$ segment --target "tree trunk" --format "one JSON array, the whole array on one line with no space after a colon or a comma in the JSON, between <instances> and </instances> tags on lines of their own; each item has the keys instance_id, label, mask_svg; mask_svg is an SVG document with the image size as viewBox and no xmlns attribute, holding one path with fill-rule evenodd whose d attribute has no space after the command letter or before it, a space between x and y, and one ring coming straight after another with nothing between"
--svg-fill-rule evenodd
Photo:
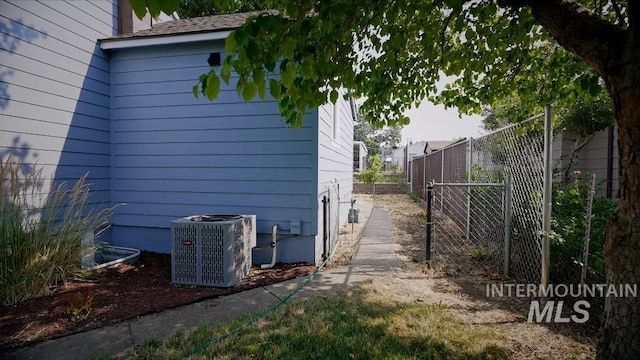
<instances>
[{"instance_id":1,"label":"tree trunk","mask_svg":"<svg viewBox=\"0 0 640 360\"><path fill-rule=\"evenodd\" d=\"M616 286L623 284L634 285L640 283L640 1L627 1L628 26L611 23L593 13L574 0L513 1L503 0L513 6L527 4L531 7L533 15L559 44L580 57L604 79L612 100L619 133L620 177L620 193L619 204L607 227L604 250L607 283ZM640 298L622 297L606 297L604 316L598 343L598 359L640 359Z\"/></svg>"},{"instance_id":2,"label":"tree trunk","mask_svg":"<svg viewBox=\"0 0 640 360\"><path fill-rule=\"evenodd\" d=\"M607 227L604 250L607 279L607 284L640 284L640 85L640 56L628 56L637 60L626 63L620 74L609 77L607 84L612 97L619 131L620 181L620 195L619 204ZM623 296L621 297L606 297L605 302L604 316L598 345L598 359L640 359L640 298ZM629 52L638 52L635 48Z\"/></svg>"}]
</instances>

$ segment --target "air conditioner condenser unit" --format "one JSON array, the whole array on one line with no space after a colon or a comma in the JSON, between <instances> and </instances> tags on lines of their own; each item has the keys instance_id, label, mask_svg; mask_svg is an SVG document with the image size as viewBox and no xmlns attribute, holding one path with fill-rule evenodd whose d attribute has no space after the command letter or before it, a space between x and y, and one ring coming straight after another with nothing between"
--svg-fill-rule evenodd
<instances>
[{"instance_id":1,"label":"air conditioner condenser unit","mask_svg":"<svg viewBox=\"0 0 640 360\"><path fill-rule=\"evenodd\" d=\"M172 282L178 284L230 287L236 284L247 276L251 270L252 260L251 256L252 250L256 245L256 215L194 215L172 221L172 248L171 252L172 268Z\"/></svg>"}]
</instances>

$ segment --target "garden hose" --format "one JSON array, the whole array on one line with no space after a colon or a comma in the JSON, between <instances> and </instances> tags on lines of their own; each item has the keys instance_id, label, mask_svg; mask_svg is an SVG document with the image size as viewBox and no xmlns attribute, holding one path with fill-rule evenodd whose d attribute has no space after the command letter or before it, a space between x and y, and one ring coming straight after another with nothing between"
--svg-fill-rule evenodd
<instances>
[{"instance_id":1,"label":"garden hose","mask_svg":"<svg viewBox=\"0 0 640 360\"><path fill-rule=\"evenodd\" d=\"M282 298L276 303L268 308L259 312L253 317L224 335L219 336L201 344L191 350L182 353L179 358L185 358L199 353L205 349L222 341L238 333L242 330L253 324L277 308L298 292L313 280L313 279L327 263L331 256L328 256L318 267L314 272L310 275L295 289Z\"/></svg>"}]
</instances>

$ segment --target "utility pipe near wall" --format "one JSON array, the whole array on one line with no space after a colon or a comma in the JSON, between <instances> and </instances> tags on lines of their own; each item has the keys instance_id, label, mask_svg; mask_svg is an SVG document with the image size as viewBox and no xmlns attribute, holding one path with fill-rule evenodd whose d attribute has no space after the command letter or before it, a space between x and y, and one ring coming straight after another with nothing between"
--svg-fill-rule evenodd
<instances>
[{"instance_id":1,"label":"utility pipe near wall","mask_svg":"<svg viewBox=\"0 0 640 360\"><path fill-rule=\"evenodd\" d=\"M271 262L268 264L263 264L261 265L261 269L267 269L271 268L275 265L276 261L276 248L277 238L278 226L277 224L272 226L272 240L270 244L272 248L272 253Z\"/></svg>"}]
</instances>

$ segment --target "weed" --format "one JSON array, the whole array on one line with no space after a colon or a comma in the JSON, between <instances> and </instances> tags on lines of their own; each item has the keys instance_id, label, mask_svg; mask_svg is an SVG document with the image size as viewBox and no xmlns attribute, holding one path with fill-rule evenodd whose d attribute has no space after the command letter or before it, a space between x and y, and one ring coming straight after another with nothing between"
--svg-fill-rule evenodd
<instances>
[{"instance_id":1,"label":"weed","mask_svg":"<svg viewBox=\"0 0 640 360\"><path fill-rule=\"evenodd\" d=\"M78 320L78 319L89 314L92 308L93 299L93 295L89 294L85 295L79 292L67 296L64 300L65 304L57 308L59 312L70 317L72 321Z\"/></svg>"},{"instance_id":2,"label":"weed","mask_svg":"<svg viewBox=\"0 0 640 360\"><path fill-rule=\"evenodd\" d=\"M413 191L409 193L410 198L415 202L418 203L422 200L421 199L419 195L416 191Z\"/></svg>"},{"instance_id":3,"label":"weed","mask_svg":"<svg viewBox=\"0 0 640 360\"><path fill-rule=\"evenodd\" d=\"M472 255L475 260L479 262L481 262L485 260L486 259L486 255L485 250L479 247L477 247L473 249Z\"/></svg>"}]
</instances>

